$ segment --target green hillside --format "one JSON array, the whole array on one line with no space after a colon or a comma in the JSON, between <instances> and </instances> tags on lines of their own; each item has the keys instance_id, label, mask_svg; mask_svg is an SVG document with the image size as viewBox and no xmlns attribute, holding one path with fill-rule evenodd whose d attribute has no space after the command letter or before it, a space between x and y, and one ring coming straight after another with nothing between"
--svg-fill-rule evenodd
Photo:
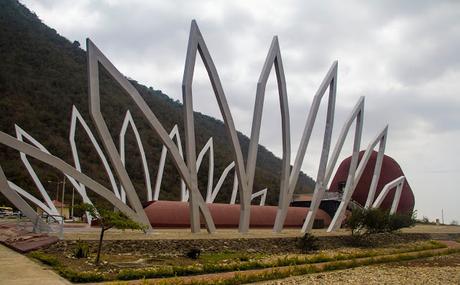
<instances>
[{"instance_id":1,"label":"green hillside","mask_svg":"<svg viewBox=\"0 0 460 285\"><path fill-rule=\"evenodd\" d=\"M74 164L68 140L72 105L76 105L95 134L88 111L86 58L85 51L81 49L78 42L71 42L58 34L55 30L44 25L35 14L14 0L0 0L0 130L15 136L14 125L15 123L28 132L51 152L69 163ZM102 111L114 139L117 144L122 121L126 110L130 110L139 129L151 172L152 188L154 184L162 145L134 105L118 84L102 72L100 81L101 87ZM233 160L223 122L197 112L195 116L196 126L197 147L199 151L210 137L214 137L215 157L215 184L226 166ZM183 139L182 103L173 100L159 90L131 81L167 130L171 130L174 124L178 124ZM267 204L276 204L278 197L281 160L264 147L260 145L259 150L254 190L268 187ZM83 172L109 187L108 179L97 154L81 127L77 127L77 145L79 149ZM0 145L0 162L9 179L31 192L36 191L32 181L21 162L18 152ZM132 131L128 129L126 146L127 169L141 198L145 201L145 187L140 157ZM179 175L168 157L160 196L161 200L178 200L180 191ZM62 180L62 174L40 162L29 159L54 200L57 185L47 181ZM233 170L229 175L216 202L229 202L233 178ZM297 188L298 193L313 190L314 180L302 173ZM207 180L207 156L201 165L199 184L201 191L205 192ZM239 132L239 138L246 158L249 138ZM70 200L71 190L69 182L65 200ZM4 197L0 197L0 203L6 203Z\"/></svg>"}]
</instances>

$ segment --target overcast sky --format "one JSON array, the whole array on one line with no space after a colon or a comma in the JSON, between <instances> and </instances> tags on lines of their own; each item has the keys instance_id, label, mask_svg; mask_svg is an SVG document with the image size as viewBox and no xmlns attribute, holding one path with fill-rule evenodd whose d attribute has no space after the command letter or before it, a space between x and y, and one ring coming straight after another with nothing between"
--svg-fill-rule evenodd
<instances>
[{"instance_id":1,"label":"overcast sky","mask_svg":"<svg viewBox=\"0 0 460 285\"><path fill-rule=\"evenodd\" d=\"M238 130L249 135L257 80L273 36L278 34L286 76L291 120L293 160L295 155L314 93L334 60L339 60L338 88L333 140L334 145L345 118L361 95L366 97L362 148L388 123L390 127L386 152L399 162L414 192L419 217L440 218L443 207L446 222L460 219L459 159L460 135L460 1L330 1L279 1L273 4L266 1L127 1L21 0L26 6L37 14L42 21L70 40L78 40L84 49L85 38L90 37L123 74L181 101L181 82L191 19L196 19L218 70ZM281 126L275 77L272 73L267 90L260 142L279 156L281 155ZM194 90L195 109L221 119L203 64L199 62L195 73ZM302 169L315 179L321 146L326 104L323 103ZM351 154L352 132L344 147L339 161Z\"/></svg>"}]
</instances>

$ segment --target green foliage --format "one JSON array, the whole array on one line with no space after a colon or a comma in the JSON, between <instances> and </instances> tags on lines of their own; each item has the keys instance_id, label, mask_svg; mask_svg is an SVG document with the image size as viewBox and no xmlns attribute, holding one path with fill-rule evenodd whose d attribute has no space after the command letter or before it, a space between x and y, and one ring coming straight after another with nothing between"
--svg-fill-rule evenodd
<instances>
[{"instance_id":1,"label":"green foliage","mask_svg":"<svg viewBox=\"0 0 460 285\"><path fill-rule=\"evenodd\" d=\"M391 232L396 231L402 228L412 227L415 226L416 222L415 213L413 212L409 212L411 213L402 214L394 213L396 214L391 214L389 215L388 226L388 230Z\"/></svg>"},{"instance_id":2,"label":"green foliage","mask_svg":"<svg viewBox=\"0 0 460 285\"><path fill-rule=\"evenodd\" d=\"M105 274L98 272L84 271L82 272L64 268L60 267L62 268L58 268L58 273L65 278L72 282L77 283L99 282L106 280L107 280L107 276Z\"/></svg>"},{"instance_id":3,"label":"green foliage","mask_svg":"<svg viewBox=\"0 0 460 285\"><path fill-rule=\"evenodd\" d=\"M318 238L313 235L309 233L305 233L298 241L298 246L301 251L306 253L311 251L318 250L319 246L318 245Z\"/></svg>"},{"instance_id":4,"label":"green foliage","mask_svg":"<svg viewBox=\"0 0 460 285\"><path fill-rule=\"evenodd\" d=\"M97 208L93 205L87 203L78 205L76 207L85 211L89 212L91 216L96 217L101 224L101 226L105 229L115 228L125 230L123 229L143 230L147 227L138 223L134 221L128 217L123 213L119 211L115 211L106 209L102 207Z\"/></svg>"},{"instance_id":5,"label":"green foliage","mask_svg":"<svg viewBox=\"0 0 460 285\"><path fill-rule=\"evenodd\" d=\"M354 235L363 228L364 215L364 211L362 209L358 208L354 208L352 211L352 214L348 217L346 222L346 226L351 229L352 235Z\"/></svg>"},{"instance_id":6,"label":"green foliage","mask_svg":"<svg viewBox=\"0 0 460 285\"><path fill-rule=\"evenodd\" d=\"M45 252L39 251L35 251L31 253L30 254L31 257L36 259L47 265L54 267L56 267L60 265L60 264L57 258L52 255L44 253Z\"/></svg>"},{"instance_id":7,"label":"green foliage","mask_svg":"<svg viewBox=\"0 0 460 285\"><path fill-rule=\"evenodd\" d=\"M353 236L357 233L363 233L370 234L396 231L402 228L415 226L416 221L415 216L415 212L390 214L388 211L377 208L367 208L362 209L354 209L347 221L347 226L351 229Z\"/></svg>"},{"instance_id":8,"label":"green foliage","mask_svg":"<svg viewBox=\"0 0 460 285\"><path fill-rule=\"evenodd\" d=\"M291 266L292 272L302 272L304 274L328 270L333 270L377 263L410 259L414 256L418 257L433 254L432 252L426 252L426 250L442 248L447 246L443 244L435 241L431 241L420 244L410 245L402 248L392 249L376 249L350 254L344 254L326 255L322 253L309 256L287 256L273 260L263 261L256 261L225 263L211 262L203 265L199 264L192 265L170 266L120 270L115 276L95 271L77 272L72 269L60 264L54 256L38 251L32 253L31 256L51 265L62 276L73 282L90 282L120 280L129 280L153 278L162 278L203 274L238 271ZM315 267L315 264L328 262L328 265L323 269ZM258 275L244 280L260 281ZM177 284L169 279L166 284ZM273 276L264 271L263 276ZM455 251L447 249L446 253L451 253ZM298 267L295 265L303 265L303 267ZM344 267L347 263L350 267ZM200 282L191 284L202 284ZM311 263L313 266L306 266ZM308 271L303 271L307 267ZM232 280L229 284L234 284ZM414 254L416 251L421 253ZM216 283L219 284L228 284L226 283ZM277 268L272 271L278 271ZM365 260L361 259L369 258Z\"/></svg>"},{"instance_id":9,"label":"green foliage","mask_svg":"<svg viewBox=\"0 0 460 285\"><path fill-rule=\"evenodd\" d=\"M73 252L73 256L77 258L87 258L89 254L89 246L87 242L85 241L78 240L76 247Z\"/></svg>"},{"instance_id":10,"label":"green foliage","mask_svg":"<svg viewBox=\"0 0 460 285\"><path fill-rule=\"evenodd\" d=\"M99 241L95 262L98 266L102 249L102 244L105 231L111 228L123 229L135 229L144 230L146 227L146 225L142 225L132 220L123 213L119 211L108 210L100 206L97 210L93 204L83 203L85 204L77 205L77 208L83 210L87 212L92 216L97 218L100 224L101 228L100 236Z\"/></svg>"},{"instance_id":11,"label":"green foliage","mask_svg":"<svg viewBox=\"0 0 460 285\"><path fill-rule=\"evenodd\" d=\"M73 105L77 107L95 134L95 130L90 119L88 107L86 54L79 46L78 42L68 40L41 22L39 18L16 0L2 0L0 5L0 111L2 115L0 130L15 136L14 125L16 123L28 132L53 154L72 164L73 160L68 139L71 109ZM128 106L139 130L140 135L152 173L157 173L162 144L133 102L112 78L101 68L100 72L101 110L113 137L118 137L124 115ZM212 135L214 141L215 161L214 181L218 181L219 176L229 163L234 160L226 131L223 122L209 116L197 112L194 114L197 149L201 149ZM132 80L131 84L135 87L168 132L177 123L182 136L184 136L182 103L170 98L160 90L144 86ZM259 146L254 186L257 190L268 187L267 204L272 205L277 203L280 182L281 160L264 147ZM77 130L77 143L83 171L106 187L110 188L110 183L100 161L88 138L78 125ZM33 193L31 178L18 158L18 153L0 145L0 160L8 178L19 186ZM133 138L128 131L126 139L126 169L143 203L146 199L144 176L139 151ZM160 200L179 200L180 190L180 176L169 156L166 161L162 189L168 190L160 193ZM62 179L62 175L52 168L32 160L38 175L43 181ZM225 181L215 202L229 202L232 190L233 177L229 176ZM313 179L302 173L297 184L296 193L311 191L314 187ZM199 189L206 190L207 180L200 177L205 177L208 162L204 158L199 177ZM244 156L248 154L249 138L241 133L237 133ZM104 199L89 191L90 199L100 204L104 203ZM65 201L70 201L71 197L70 187L68 182ZM53 183L45 187L50 191L56 187ZM0 201L11 205L4 197L0 195ZM55 191L49 193L55 200Z\"/></svg>"}]
</instances>

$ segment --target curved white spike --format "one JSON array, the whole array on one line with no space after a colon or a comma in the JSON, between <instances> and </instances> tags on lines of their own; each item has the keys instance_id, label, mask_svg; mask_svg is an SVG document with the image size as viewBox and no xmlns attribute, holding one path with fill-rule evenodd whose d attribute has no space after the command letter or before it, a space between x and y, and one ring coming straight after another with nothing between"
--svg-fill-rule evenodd
<instances>
[{"instance_id":1,"label":"curved white spike","mask_svg":"<svg viewBox=\"0 0 460 285\"><path fill-rule=\"evenodd\" d=\"M164 169L166 159L166 155L168 151L165 145L163 145L159 163L159 165L154 188L154 193L153 200L156 201L159 199L159 196ZM179 132L177 124L174 126L168 136L172 139L176 138L176 140L178 151L181 157L183 157L183 153L181 141ZM185 183L183 179L181 179L181 201L186 202L188 199L188 191L186 190Z\"/></svg>"},{"instance_id":2,"label":"curved white spike","mask_svg":"<svg viewBox=\"0 0 460 285\"><path fill-rule=\"evenodd\" d=\"M353 144L353 149L351 162L345 189L345 193L342 201L341 206L346 208L349 201L348 197L350 188L354 184L355 174L357 168L363 124L364 108L364 97L360 97L360 98L343 126L332 155L326 166L325 174L320 182L321 183L320 187L316 187L311 205L304 224L302 228L302 232L308 231L312 229L314 220L320 204L322 200L327 186L332 175L332 172L335 167L338 157L343 147L343 145L353 122L356 121L355 134ZM341 210L340 206L335 215ZM332 221L331 226L335 221L337 218Z\"/></svg>"},{"instance_id":3,"label":"curved white spike","mask_svg":"<svg viewBox=\"0 0 460 285\"><path fill-rule=\"evenodd\" d=\"M8 183L9 187L17 192L22 196L30 201L40 208L45 212L51 215L59 215L59 213L56 214L56 212L50 208L41 201L14 183L8 180Z\"/></svg>"},{"instance_id":4,"label":"curved white spike","mask_svg":"<svg viewBox=\"0 0 460 285\"><path fill-rule=\"evenodd\" d=\"M347 181L341 203L340 204L328 228L328 232L338 229L341 225L344 218L346 209L361 177L367 164L375 146L379 143L379 150L374 171L373 177L369 191L367 201L365 207L368 207L372 203L379 178L382 165L385 148L388 129L388 124L374 139L368 146L354 174L354 177L351 182ZM350 174L351 168L349 172Z\"/></svg>"},{"instance_id":5,"label":"curved white spike","mask_svg":"<svg viewBox=\"0 0 460 285\"><path fill-rule=\"evenodd\" d=\"M50 227L42 221L41 217L37 215L35 211L16 191L11 188L1 166L0 167L0 192L17 208L27 217L28 217L33 224L33 232L39 232L43 231L48 232L50 231ZM29 147L34 148L22 142L15 140ZM0 131L0 137L2 134ZM9 137L14 140L11 136ZM39 150L34 149L38 152Z\"/></svg>"},{"instance_id":6,"label":"curved white spike","mask_svg":"<svg viewBox=\"0 0 460 285\"><path fill-rule=\"evenodd\" d=\"M147 201L152 201L152 192L150 176L148 165L143 145L137 128L135 124L131 114L129 110L126 113L122 126L120 133L120 157L123 165L125 165L125 138L128 125L130 125L134 133L140 153L143 166L144 172L145 183L147 191ZM121 198L124 203L126 203L126 193L121 184L120 186Z\"/></svg>"},{"instance_id":7,"label":"curved white spike","mask_svg":"<svg viewBox=\"0 0 460 285\"><path fill-rule=\"evenodd\" d=\"M230 203L231 204L235 204L236 202L236 198L238 190L238 177L236 171L235 172L233 185L231 198Z\"/></svg>"},{"instance_id":8,"label":"curved white spike","mask_svg":"<svg viewBox=\"0 0 460 285\"><path fill-rule=\"evenodd\" d=\"M213 203L217 195L221 189L222 185L231 169L233 169L235 165L235 162L231 162L224 170L217 183L215 187L210 196L209 200L207 199L206 203Z\"/></svg>"},{"instance_id":9,"label":"curved white spike","mask_svg":"<svg viewBox=\"0 0 460 285\"><path fill-rule=\"evenodd\" d=\"M396 190L392 205L390 212L390 214L392 214L396 213L399 204L400 198L405 181L405 176L401 176L386 184L375 201L372 206L372 208L378 208L388 194L390 190L396 187Z\"/></svg>"},{"instance_id":10,"label":"curved white spike","mask_svg":"<svg viewBox=\"0 0 460 285\"><path fill-rule=\"evenodd\" d=\"M214 166L214 154L213 143L213 139L211 136L207 142L200 152L197 158L196 162L196 166L197 172L199 171L201 164L203 158L206 152L209 150L208 167L208 181L207 188L206 203L210 203L211 198L213 190L213 186Z\"/></svg>"},{"instance_id":11,"label":"curved white spike","mask_svg":"<svg viewBox=\"0 0 460 285\"><path fill-rule=\"evenodd\" d=\"M268 188L265 188L257 192L252 194L251 197L251 201L260 196L261 196L261 200L260 201L259 206L264 206L265 204L267 193Z\"/></svg>"},{"instance_id":12,"label":"curved white spike","mask_svg":"<svg viewBox=\"0 0 460 285\"><path fill-rule=\"evenodd\" d=\"M101 148L83 117L75 106L72 106L72 112L71 123L69 139L76 169L81 172L81 167L75 140L76 128L77 119L78 120L88 136L96 151L99 156L109 178L114 193L120 200L121 198L120 193L114 177L113 173L103 152ZM86 192L85 185L80 182L78 188L80 194L85 193L84 196L82 194L83 199L87 198Z\"/></svg>"},{"instance_id":13,"label":"curved white spike","mask_svg":"<svg viewBox=\"0 0 460 285\"><path fill-rule=\"evenodd\" d=\"M329 154L333 126L337 84L337 75L338 63L336 60L332 65L319 87L314 97L307 119L293 166L290 172L288 188L286 192L280 196L278 209L273 230L279 233L283 228L289 205L292 199L298 179L300 174L301 168L311 136L321 102L327 90L329 91L325 130L324 133L322 150L317 175L315 189L315 193L321 192L322 188L326 187L324 184L327 162Z\"/></svg>"},{"instance_id":14,"label":"curved white spike","mask_svg":"<svg viewBox=\"0 0 460 285\"><path fill-rule=\"evenodd\" d=\"M46 164L55 168L69 176L73 177L75 180L84 184L94 192L107 200L133 220L146 226L150 226L150 223L145 223L144 217L136 211L124 204L119 198L115 196L113 192L76 169L57 157L12 137L12 136L0 131L0 143L41 161ZM28 217L34 218L29 205L20 197L18 193L9 187L7 180L0 166L0 192L6 195L9 200L17 205L18 208L25 210Z\"/></svg>"},{"instance_id":15,"label":"curved white spike","mask_svg":"<svg viewBox=\"0 0 460 285\"><path fill-rule=\"evenodd\" d=\"M34 182L45 201L53 215L60 215L53 203L47 192L44 187L26 156L23 152L20 152L20 157L22 161ZM33 144L32 145L49 154L48 150L41 144L30 135L17 125L15 125L16 136L19 141L24 142L24 137Z\"/></svg>"}]
</instances>

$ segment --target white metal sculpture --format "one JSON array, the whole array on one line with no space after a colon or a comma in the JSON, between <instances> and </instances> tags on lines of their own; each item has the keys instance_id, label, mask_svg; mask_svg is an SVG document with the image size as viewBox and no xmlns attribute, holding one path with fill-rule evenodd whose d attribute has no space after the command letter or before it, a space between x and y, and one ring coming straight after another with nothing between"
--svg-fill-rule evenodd
<instances>
[{"instance_id":1,"label":"white metal sculpture","mask_svg":"<svg viewBox=\"0 0 460 285\"><path fill-rule=\"evenodd\" d=\"M48 213L54 215L60 215L44 187L26 156L23 152L20 152L20 157L27 170L44 200L47 206L46 208L49 210ZM35 146L39 148L42 151L49 153L43 145L42 145L30 135L17 125L15 127L16 135L19 141L24 141L23 139L24 137L29 141ZM16 190L15 187L11 188Z\"/></svg>"},{"instance_id":2,"label":"white metal sculpture","mask_svg":"<svg viewBox=\"0 0 460 285\"><path fill-rule=\"evenodd\" d=\"M55 168L79 182L83 183L87 187L110 202L117 208L135 221L150 226L150 224L145 224L142 218L132 209L126 205L119 199L111 191L81 172L71 166L62 160L48 153L26 143L18 140L5 133L0 131L0 143L14 149L38 160L46 164ZM0 187L0 190L5 190L5 195L10 201L30 218L34 216L26 213L23 211L29 211L27 207L31 208L17 193L9 187L6 177L4 177L3 171L0 171L0 186L6 183L6 187ZM15 195L11 194L9 190L13 191ZM27 206L22 204L23 202L27 204Z\"/></svg>"},{"instance_id":3,"label":"white metal sculpture","mask_svg":"<svg viewBox=\"0 0 460 285\"><path fill-rule=\"evenodd\" d=\"M77 121L79 122L85 131L94 147L98 155L109 178L110 183L113 191L116 196L121 199L120 193L112 171L110 167L106 157L91 130L77 108L73 105L72 109L71 122L70 127L69 140L71 148L72 155L74 160L75 167L78 171L82 172L80 161L76 144L76 131ZM86 193L85 184L79 183L78 187L76 187L77 190L82 197L85 203L91 203L91 202Z\"/></svg>"},{"instance_id":4,"label":"white metal sculpture","mask_svg":"<svg viewBox=\"0 0 460 285\"><path fill-rule=\"evenodd\" d=\"M356 121L355 134L353 144L353 152L349 171L344 193L348 193L348 188L353 184L358 161L358 157L360 148L362 130L363 126L364 97L361 97L353 109L350 115L343 126L332 155L326 166L326 170L325 174L320 181L322 187L316 187L307 217L302 228L302 232L311 231L317 211L322 200L327 186L332 175L333 170L335 167L337 160L342 149L347 135L353 122Z\"/></svg>"},{"instance_id":5,"label":"white metal sculpture","mask_svg":"<svg viewBox=\"0 0 460 285\"><path fill-rule=\"evenodd\" d=\"M185 182L187 187L191 191L190 212L192 232L200 232L200 212L202 215L209 233L215 232L215 226L208 208L198 189L196 176L196 172L191 171L179 153L177 148L157 118L138 92L132 85L115 67L89 39L87 39L88 74L90 105L90 112L94 123L119 180L126 192L127 198L130 203L145 225L149 222L138 197L131 180L122 163L113 140L101 112L100 107L99 78L99 65L103 66L111 77L116 80L134 102L151 127L155 132L161 141L167 148L171 155L180 175ZM196 157L194 155L193 162L187 158L187 162L189 167L195 168Z\"/></svg>"},{"instance_id":6,"label":"white metal sculpture","mask_svg":"<svg viewBox=\"0 0 460 285\"><path fill-rule=\"evenodd\" d=\"M150 176L148 165L143 145L141 140L140 135L136 126L129 110L126 113L121 129L120 134L120 157L123 165L125 165L125 137L128 125L130 125L134 133L135 137L139 150L143 167L145 182L147 193L147 201L152 201L152 192ZM121 185L120 188L121 200L126 204L126 193Z\"/></svg>"},{"instance_id":7,"label":"white metal sculpture","mask_svg":"<svg viewBox=\"0 0 460 285\"><path fill-rule=\"evenodd\" d=\"M396 213L399 203L401 195L405 180L405 176L401 176L385 185L379 195L375 201L372 206L372 208L376 208L380 207L381 204L387 195L388 195L389 191L396 187L395 193L391 209L390 210L390 214L392 214Z\"/></svg>"},{"instance_id":8,"label":"white metal sculpture","mask_svg":"<svg viewBox=\"0 0 460 285\"><path fill-rule=\"evenodd\" d=\"M289 204L292 199L305 155L316 119L321 102L326 90L329 90L328 103L326 119L326 125L324 134L322 151L316 180L315 193L319 193L323 191L322 189L326 187L324 181L330 146L333 125L337 83L337 70L338 64L336 60L332 65L320 86L313 99L312 105L310 109L296 156L289 178L289 187L280 200L274 226L274 231L279 232L282 230L286 217ZM320 195L316 195L317 200Z\"/></svg>"},{"instance_id":9,"label":"white metal sculpture","mask_svg":"<svg viewBox=\"0 0 460 285\"><path fill-rule=\"evenodd\" d=\"M87 39L87 49L90 113L103 147L110 160L110 164L89 128L76 108L72 109L70 141L75 168L49 153L46 149L20 131L17 140L0 131L0 142L19 151L26 166L26 155L31 156L62 171L68 178L86 202L90 202L87 196L86 186L109 201L116 207L135 220L148 226L149 222L125 167L125 136L129 124L133 130L141 156L148 200L158 200L167 151L171 154L172 160L181 177L181 201L189 200L191 232L200 232L200 213L210 234L215 231L215 226L206 203L213 202L229 172L234 168L235 172L230 204L234 204L239 189L240 212L239 231L245 234L249 229L251 199L261 196L260 206L265 204L267 189L253 193L255 172L265 91L268 78L273 66L276 74L280 103L283 150L278 209L273 230L277 232L282 230L291 200L294 193L322 99L328 89L328 103L323 143L312 204L302 228L302 232L310 230L348 132L353 121L356 120L356 126L351 164L342 201L329 229L333 230L340 224L347 206L375 145L380 142L379 152L366 206L369 207L373 201L381 168L387 133L387 128L370 144L359 164L358 159L361 138L364 107L364 98L361 97L343 128L330 160L329 155L333 125L337 85L337 60L333 63L315 95L311 106L292 168L290 162L291 151L290 138L290 123L286 84L278 38L274 36L258 81L247 161L245 165L242 151L234 123L220 79L205 42L196 22L192 21L182 84L183 101L184 105L185 159L182 152L182 148L177 126L168 134L158 119L137 91L131 84L100 51L91 40ZM212 137L196 157L196 148L192 94L193 76L197 53L199 53L208 74L230 141L234 161L225 168L215 187L213 187L214 163L214 154ZM155 186L152 192L148 165L141 139L130 112L126 114L120 133L120 148L118 152L100 109L99 74L99 66L104 67L112 78L117 82L133 101L163 145ZM101 159L113 189L111 191L82 173L75 141L75 132L77 120L81 123ZM40 202L8 182L0 167L0 182L4 189L0 189L19 208L23 209L30 218L35 218L28 205L18 194L19 193L36 204ZM208 182L205 201L198 188L198 171L206 151L209 151ZM390 188L397 186L398 203L403 181L398 184L391 184L382 191L374 205L379 205ZM41 193L46 192L33 171L29 171ZM22 135L38 147L33 147L22 141ZM49 199L45 198L46 204L40 206L53 210L49 204ZM118 188L112 168L115 170L116 177L121 184ZM126 197L130 206L126 205ZM173 141L175 136L177 143Z\"/></svg>"},{"instance_id":10,"label":"white metal sculpture","mask_svg":"<svg viewBox=\"0 0 460 285\"><path fill-rule=\"evenodd\" d=\"M259 206L264 206L265 204L267 193L268 188L265 188L257 192L252 194L251 197L251 201L257 198L257 197L261 197L261 199L259 203Z\"/></svg>"},{"instance_id":11,"label":"white metal sculpture","mask_svg":"<svg viewBox=\"0 0 460 285\"><path fill-rule=\"evenodd\" d=\"M30 201L34 204L40 208L45 212L51 215L56 215L57 211L54 210L49 207L48 206L25 190L14 183L8 180L8 184L10 188L14 190L19 194ZM57 213L58 216L60 214L58 213Z\"/></svg>"},{"instance_id":12,"label":"white metal sculpture","mask_svg":"<svg viewBox=\"0 0 460 285\"><path fill-rule=\"evenodd\" d=\"M50 227L42 221L40 217L30 205L14 190L10 186L1 166L0 167L0 191L15 207L21 211L23 215L30 219L33 224L33 231L36 232L42 232L40 231L48 232L50 231ZM0 132L0 136L5 133ZM14 138L10 137L11 138L14 140Z\"/></svg>"},{"instance_id":13,"label":"white metal sculpture","mask_svg":"<svg viewBox=\"0 0 460 285\"><path fill-rule=\"evenodd\" d=\"M388 126L387 125L371 142L366 149L357 168L352 172L352 165L350 162L350 169L349 173L354 172L352 177L349 174L346 184L342 200L328 228L328 232L339 229L345 216L346 209L365 169L375 146L379 143L379 149L374 170L374 172L365 207L369 207L373 200L379 179L384 155L388 130Z\"/></svg>"},{"instance_id":14,"label":"white metal sculpture","mask_svg":"<svg viewBox=\"0 0 460 285\"><path fill-rule=\"evenodd\" d=\"M266 188L263 189L257 192L251 194L251 198L250 201L251 201L260 196L261 196L260 204L259 205L264 207L268 189ZM234 204L236 203L236 199L238 187L238 180L236 174L235 174L231 197L230 204Z\"/></svg>"},{"instance_id":15,"label":"white metal sculpture","mask_svg":"<svg viewBox=\"0 0 460 285\"><path fill-rule=\"evenodd\" d=\"M163 145L159 163L158 172L157 171L156 182L154 188L154 195L153 200L156 201L159 199L159 195L163 176L167 152L167 146ZM168 136L172 139L175 138L176 140L178 152L181 158L183 158L183 153L181 140L177 124L175 124ZM183 179L181 179L181 201L188 201L188 194L186 188L185 183Z\"/></svg>"}]
</instances>

